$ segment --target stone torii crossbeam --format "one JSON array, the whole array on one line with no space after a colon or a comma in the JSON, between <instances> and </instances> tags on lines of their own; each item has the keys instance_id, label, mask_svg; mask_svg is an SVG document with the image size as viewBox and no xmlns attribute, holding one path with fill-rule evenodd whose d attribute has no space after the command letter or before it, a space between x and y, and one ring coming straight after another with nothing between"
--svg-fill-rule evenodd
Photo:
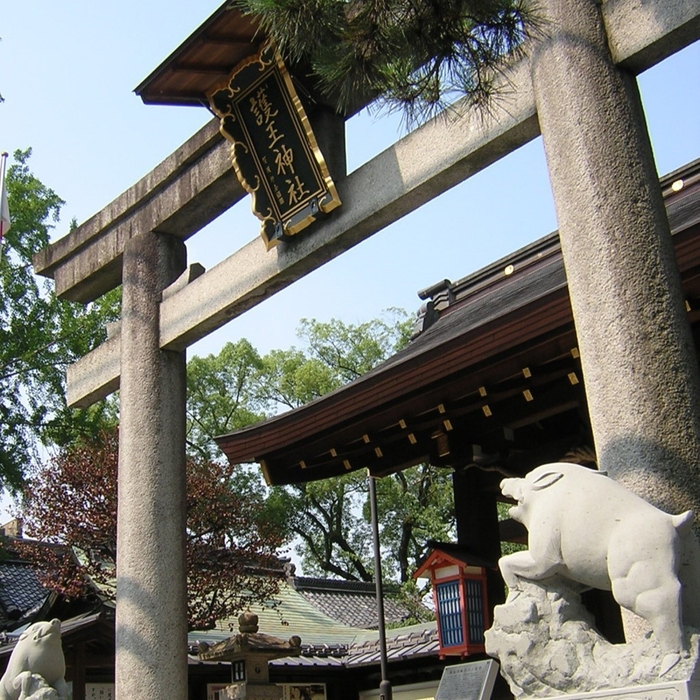
<instances>
[{"instance_id":1,"label":"stone torii crossbeam","mask_svg":"<svg viewBox=\"0 0 700 700\"><path fill-rule=\"evenodd\" d=\"M118 700L133 698L184 700L187 695L184 529L185 348L266 298L542 133L548 159L598 453L614 476L626 476L633 489L660 492L659 483L670 474L677 486L672 495L700 505L691 459L700 444L697 367L691 358L679 284L667 254L670 244L668 224L654 213L663 207L633 76L700 37L700 8L695 0L609 0L600 5L593 0L546 0L542 5L550 35L509 70L507 97L485 115L466 112L458 118L433 120L402 139L349 176L333 171L343 207L310 231L267 252L258 238L207 272L186 265L185 241L243 196L215 121L205 126L159 166L88 221L35 256L35 271L54 279L59 297L86 302L123 283L123 316L120 330L68 370L68 403L83 407L120 388L120 456L119 481L116 688ZM331 121L316 134L328 161L344 163L342 120ZM652 473L640 433L654 438L652 457L667 456L664 470ZM628 368L655 381L630 397ZM658 416L661 387L672 387L675 411ZM628 285L635 303L621 309L615 291ZM610 295L610 318L595 304L601 290ZM623 339L644 338L651 346L628 347ZM613 343L606 335L611 322L618 331ZM593 267L585 260L605 248ZM616 399L614 415L605 407L611 396ZM675 513L682 509L675 503L659 503ZM643 283L632 278L644 269Z\"/></svg>"}]
</instances>

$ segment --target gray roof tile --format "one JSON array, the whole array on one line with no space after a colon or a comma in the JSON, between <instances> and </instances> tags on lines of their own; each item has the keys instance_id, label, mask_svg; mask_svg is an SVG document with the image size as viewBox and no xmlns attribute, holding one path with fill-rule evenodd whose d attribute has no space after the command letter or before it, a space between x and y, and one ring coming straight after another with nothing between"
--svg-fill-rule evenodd
<instances>
[{"instance_id":1,"label":"gray roof tile","mask_svg":"<svg viewBox=\"0 0 700 700\"><path fill-rule=\"evenodd\" d=\"M345 625L367 629L377 629L378 625L375 584L371 583L303 577L295 577L293 584L298 593L325 614ZM384 601L385 622L389 625L399 624L406 621L411 614L403 605L385 594Z\"/></svg>"},{"instance_id":2,"label":"gray roof tile","mask_svg":"<svg viewBox=\"0 0 700 700\"><path fill-rule=\"evenodd\" d=\"M0 562L0 626L5 627L11 622L19 620L40 607L46 600L49 595L47 589L42 586L35 571L26 563L11 561Z\"/></svg>"}]
</instances>

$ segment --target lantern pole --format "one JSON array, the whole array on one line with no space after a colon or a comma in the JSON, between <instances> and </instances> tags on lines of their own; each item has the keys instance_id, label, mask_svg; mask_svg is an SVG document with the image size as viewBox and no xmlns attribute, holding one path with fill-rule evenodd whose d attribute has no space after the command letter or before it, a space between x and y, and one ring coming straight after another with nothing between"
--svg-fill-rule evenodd
<instances>
[{"instance_id":1,"label":"lantern pole","mask_svg":"<svg viewBox=\"0 0 700 700\"><path fill-rule=\"evenodd\" d=\"M367 470L369 485L369 490L373 539L375 574L378 626L381 670L381 680L379 690L381 700L392 700L392 687L388 677L388 670L385 623L382 576L379 534L375 477Z\"/></svg>"}]
</instances>

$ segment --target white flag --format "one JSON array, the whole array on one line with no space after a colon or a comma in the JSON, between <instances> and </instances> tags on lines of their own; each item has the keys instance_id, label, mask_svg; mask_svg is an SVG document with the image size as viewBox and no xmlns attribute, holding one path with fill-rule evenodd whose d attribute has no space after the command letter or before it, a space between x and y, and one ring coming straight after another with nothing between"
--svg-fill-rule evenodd
<instances>
[{"instance_id":1,"label":"white flag","mask_svg":"<svg viewBox=\"0 0 700 700\"><path fill-rule=\"evenodd\" d=\"M0 240L2 240L3 236L8 232L11 226L11 222L6 188L3 181L2 190L0 193Z\"/></svg>"},{"instance_id":2,"label":"white flag","mask_svg":"<svg viewBox=\"0 0 700 700\"><path fill-rule=\"evenodd\" d=\"M5 179L6 171L7 153L2 153L1 158L2 161L0 165L0 241L2 241L3 236L9 231L11 224L7 193Z\"/></svg>"}]
</instances>

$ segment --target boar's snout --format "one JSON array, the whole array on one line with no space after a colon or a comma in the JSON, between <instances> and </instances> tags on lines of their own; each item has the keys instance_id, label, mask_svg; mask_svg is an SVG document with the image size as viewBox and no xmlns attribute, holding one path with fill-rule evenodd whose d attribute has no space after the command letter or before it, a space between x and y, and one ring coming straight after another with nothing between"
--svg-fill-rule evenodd
<instances>
[{"instance_id":1,"label":"boar's snout","mask_svg":"<svg viewBox=\"0 0 700 700\"><path fill-rule=\"evenodd\" d=\"M522 491L521 484L522 480L517 478L508 478L501 481L500 486L502 494L507 497L513 498L519 502L522 498Z\"/></svg>"}]
</instances>

